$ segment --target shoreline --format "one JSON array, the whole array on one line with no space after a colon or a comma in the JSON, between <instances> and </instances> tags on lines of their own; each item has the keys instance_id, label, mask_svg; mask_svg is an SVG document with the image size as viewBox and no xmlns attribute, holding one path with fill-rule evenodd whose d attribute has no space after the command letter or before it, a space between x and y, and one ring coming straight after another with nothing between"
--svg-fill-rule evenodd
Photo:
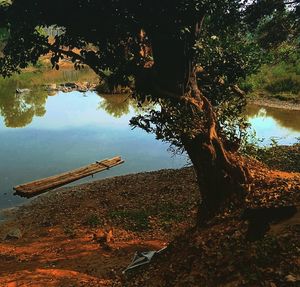
<instances>
[{"instance_id":1,"label":"shoreline","mask_svg":"<svg viewBox=\"0 0 300 287\"><path fill-rule=\"evenodd\" d=\"M205 277L212 265L218 273L238 256L242 262L254 254L249 252L257 245L245 245L244 235L245 231L245 223L241 220L239 210L234 210L219 217L203 232L195 233L191 231L195 225L200 195L193 168L163 169L158 171L144 172L98 180L93 182L54 190L38 197L27 205L20 206L16 211L11 221L0 225L0 264L3 268L0 280L0 286L7 286L12 283L29 286L33 281L38 286L107 286L165 286L166 283L151 285L149 279L155 282L161 282L161 274L170 274L170 262L174 262L174 269L180 276L190 274L181 266L183 257L192 260L191 251L198 256L196 274L202 278L205 286L209 279ZM247 206L251 208L295 204L299 202L300 173L275 172L255 161L246 160L245 164L251 169L251 175L255 175L252 191L247 197ZM121 273L132 260L135 252L156 251L168 246L164 256L165 261L154 261L145 269L138 270L127 277ZM297 231L280 230L283 240L292 243L297 241ZM242 252L232 256L231 243L232 239ZM290 257L296 253L288 248L289 254L284 249L284 262L290 262ZM225 257L220 259L219 252L220 242L225 242ZM239 263L232 266L234 272L240 271ZM202 259L203 254L211 262L209 266ZM294 262L286 263L285 267L288 271ZM252 264L259 267L259 259ZM246 273L241 275L243 280L248 277ZM269 254L274 254L275 249L271 249ZM269 265L274 269L277 263ZM294 220L295 227L300 222ZM259 250L266 245L258 245ZM191 250L191 245L198 247ZM228 274L228 280L233 279ZM184 283L180 277L179 282Z\"/></svg>"},{"instance_id":2,"label":"shoreline","mask_svg":"<svg viewBox=\"0 0 300 287\"><path fill-rule=\"evenodd\" d=\"M277 99L261 98L256 98L250 97L248 98L247 99L247 104L253 104L266 107L281 109L286 110L300 111L300 103L295 103L288 101L282 101Z\"/></svg>"},{"instance_id":3,"label":"shoreline","mask_svg":"<svg viewBox=\"0 0 300 287\"><path fill-rule=\"evenodd\" d=\"M155 170L138 172L131 173L127 174L108 177L102 179L92 180L88 182L76 184L70 186L66 185L48 191L28 199L24 202L20 204L13 206L0 208L0 225L6 221L13 220L20 210L25 209L29 207L33 204L37 204L44 199L48 198L61 193L67 193L68 191L75 192L78 190L82 191L86 188L88 189L91 187L99 184L101 186L101 182L113 182L113 181L125 178L128 179L133 180L142 176L155 175L155 176L166 173L184 173L185 170L193 171L193 166L192 165L188 166L184 166L179 168L164 168ZM291 165L290 161L285 161L277 157L273 159L270 155L270 161L262 160L261 162L266 165L270 164L269 167L274 169L278 169L282 171L295 172L300 172L300 171L297 167L297 170L291 170L286 167L295 167L295 165ZM298 154L299 145L293 144L295 145L281 145L275 148L281 148L281 153L286 152L286 154L291 153ZM296 162L298 161L293 158L289 155L290 160Z\"/></svg>"},{"instance_id":4,"label":"shoreline","mask_svg":"<svg viewBox=\"0 0 300 287\"><path fill-rule=\"evenodd\" d=\"M135 185L146 179L152 182L148 183L152 188L161 190L164 186L160 186L162 182L166 182L168 184L172 184L172 186L181 188L181 184L186 184L185 180L180 184L168 181L176 174L186 176L193 182L192 189L197 190L196 179L194 178L192 165L187 167L163 169L149 171L139 172L93 180L89 182L77 184L70 186L63 186L43 193L31 198L22 204L11 207L0 208L0 225L10 221L15 221L21 214L29 212L33 208L51 201L56 201L56 198L62 197L63 198L67 197L70 201L72 196L76 197L76 194L79 194L79 198L84 197L84 193L93 190L98 193L98 189L106 188L117 185L115 183L121 183L124 189L129 189L134 188Z\"/></svg>"}]
</instances>

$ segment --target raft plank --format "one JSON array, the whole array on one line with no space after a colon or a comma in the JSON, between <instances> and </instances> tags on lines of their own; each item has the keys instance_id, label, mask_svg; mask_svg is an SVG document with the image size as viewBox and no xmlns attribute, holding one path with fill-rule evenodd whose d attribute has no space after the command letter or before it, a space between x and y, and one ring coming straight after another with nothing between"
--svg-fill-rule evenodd
<instances>
[{"instance_id":1,"label":"raft plank","mask_svg":"<svg viewBox=\"0 0 300 287\"><path fill-rule=\"evenodd\" d=\"M96 161L96 162L71 171L52 176L42 179L37 180L27 183L13 187L14 190L16 191L15 194L23 197L29 198L53 189L67 184L80 179L94 174L108 169L121 164L125 162L118 156L110 159L105 159L101 161Z\"/></svg>"}]
</instances>

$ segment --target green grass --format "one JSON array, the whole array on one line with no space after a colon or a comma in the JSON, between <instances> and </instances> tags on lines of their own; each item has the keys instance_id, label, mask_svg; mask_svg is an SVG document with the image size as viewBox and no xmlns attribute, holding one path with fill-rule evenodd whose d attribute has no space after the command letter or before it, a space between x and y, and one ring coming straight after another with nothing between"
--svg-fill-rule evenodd
<instances>
[{"instance_id":1,"label":"green grass","mask_svg":"<svg viewBox=\"0 0 300 287\"><path fill-rule=\"evenodd\" d=\"M293 172L300 172L300 138L299 142L291 146L282 146L278 145L275 139L270 147L260 147L255 143L248 143L242 148L241 152L245 155L253 157L269 166L270 168L284 171Z\"/></svg>"},{"instance_id":2,"label":"green grass","mask_svg":"<svg viewBox=\"0 0 300 287\"><path fill-rule=\"evenodd\" d=\"M85 225L91 228L95 228L103 225L103 223L101 219L98 215L99 214L92 213L88 215L85 219L83 223Z\"/></svg>"},{"instance_id":3,"label":"green grass","mask_svg":"<svg viewBox=\"0 0 300 287\"><path fill-rule=\"evenodd\" d=\"M76 228L73 226L65 225L64 227L63 225L63 230L64 234L70 238L75 238L76 236Z\"/></svg>"},{"instance_id":4,"label":"green grass","mask_svg":"<svg viewBox=\"0 0 300 287\"><path fill-rule=\"evenodd\" d=\"M143 231L148 230L150 226L149 219L149 215L147 211L143 210L125 210L123 211L114 211L110 212L109 216L110 218L118 223L123 223L124 226L128 229L134 231Z\"/></svg>"},{"instance_id":5,"label":"green grass","mask_svg":"<svg viewBox=\"0 0 300 287\"><path fill-rule=\"evenodd\" d=\"M273 98L286 101L300 102L300 59L299 59L289 63L283 61L278 63L275 65L263 65L258 73L254 75L249 76L241 85L242 89L246 91L250 97L260 97Z\"/></svg>"},{"instance_id":6,"label":"green grass","mask_svg":"<svg viewBox=\"0 0 300 287\"><path fill-rule=\"evenodd\" d=\"M192 204L188 203L180 204L174 204L170 202L167 202L163 204L158 204L150 208L146 209L142 209L122 210L124 211L117 210L109 212L109 218L116 224L124 226L127 229L133 231L145 231L151 229L150 219L154 217L158 226L167 231L172 225L172 224L180 222L184 220L186 215L186 211L190 208L192 208Z\"/></svg>"}]
</instances>

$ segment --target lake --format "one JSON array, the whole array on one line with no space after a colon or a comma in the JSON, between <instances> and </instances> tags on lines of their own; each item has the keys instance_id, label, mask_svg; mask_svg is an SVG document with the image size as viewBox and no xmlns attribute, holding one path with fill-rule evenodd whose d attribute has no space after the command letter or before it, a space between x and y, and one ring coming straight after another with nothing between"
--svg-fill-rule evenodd
<instances>
[{"instance_id":1,"label":"lake","mask_svg":"<svg viewBox=\"0 0 300 287\"><path fill-rule=\"evenodd\" d=\"M23 203L28 200L13 195L12 187L19 184L67 171L105 158L121 155L126 163L112 169L81 180L72 184L77 184L107 177L166 168L180 168L187 164L186 156L173 156L168 150L168 145L156 140L153 136L139 129L132 130L128 123L131 117L136 114L137 108L134 103L125 96L100 96L95 92L75 92L65 93L61 92L49 97L45 91L37 91L26 94L15 94L0 92L0 209L12 207ZM265 144L269 144L271 136L280 137L279 143L290 144L295 142L295 137L300 137L300 127L299 112L277 110L249 105L247 113L258 137L266 138Z\"/></svg>"},{"instance_id":2,"label":"lake","mask_svg":"<svg viewBox=\"0 0 300 287\"><path fill-rule=\"evenodd\" d=\"M276 141L279 145L290 145L296 143L298 138L300 139L300 110L291 110L275 108L258 106L253 104L248 104L246 111L247 118L250 123L252 127L252 131L255 131L256 137L260 139L259 145L263 146L267 146L272 143L272 139Z\"/></svg>"}]
</instances>

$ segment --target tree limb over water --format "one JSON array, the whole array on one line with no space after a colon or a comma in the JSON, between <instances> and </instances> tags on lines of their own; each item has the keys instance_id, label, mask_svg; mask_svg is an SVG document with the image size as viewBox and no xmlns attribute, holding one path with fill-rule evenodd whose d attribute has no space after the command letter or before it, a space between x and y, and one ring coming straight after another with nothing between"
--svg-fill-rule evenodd
<instances>
[{"instance_id":1,"label":"tree limb over water","mask_svg":"<svg viewBox=\"0 0 300 287\"><path fill-rule=\"evenodd\" d=\"M80 69L83 64L87 64L106 81L111 88L117 85L132 87L135 96L141 104L146 100L151 100L160 105L161 111L152 110L149 114L133 119L131 123L155 134L159 138L187 151L197 173L202 199L198 222L203 225L207 219L215 215L218 210L229 202L243 202L246 187L249 181L249 174L243 163L232 152L238 144L245 125L240 115L244 102L242 92L236 93L235 86L239 80L257 69L261 63L262 47L268 48L288 39L280 33L270 33L280 27L284 29L282 20L289 20L289 31L296 35L297 31L295 23L299 20L299 1L288 2L276 0L268 1L223 1L189 1L185 0L171 1L144 1L140 0L126 1L94 1L70 0L62 1L15 0L12 5L0 8L1 25L9 29L10 35L3 52L5 56L0 59L0 73L4 76L8 76L26 67L29 62L36 63L40 56L50 53L52 66L59 70L59 61L67 57L72 60L76 69ZM45 27L55 25L65 28L65 33L56 36L50 40L48 36L39 32L39 27ZM258 41L249 34L260 27L263 20L267 20L268 33ZM204 69L205 73L199 73L199 65Z\"/></svg>"}]
</instances>

